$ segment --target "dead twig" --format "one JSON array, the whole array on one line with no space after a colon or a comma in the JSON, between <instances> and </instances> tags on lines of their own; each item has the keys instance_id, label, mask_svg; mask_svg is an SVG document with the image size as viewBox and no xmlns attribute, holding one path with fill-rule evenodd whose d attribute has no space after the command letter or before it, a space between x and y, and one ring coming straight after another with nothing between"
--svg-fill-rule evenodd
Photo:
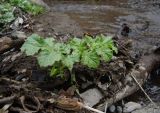
<instances>
[{"instance_id":1,"label":"dead twig","mask_svg":"<svg viewBox=\"0 0 160 113\"><path fill-rule=\"evenodd\" d=\"M131 76L137 84L142 91L152 104L156 107L157 107L157 106L149 96L145 91L138 81L134 76L134 75L131 74Z\"/></svg>"},{"instance_id":2,"label":"dead twig","mask_svg":"<svg viewBox=\"0 0 160 113\"><path fill-rule=\"evenodd\" d=\"M18 85L20 85L22 83L15 80L10 79L5 77L2 77L1 79L0 77L0 81L3 81L11 83Z\"/></svg>"},{"instance_id":3,"label":"dead twig","mask_svg":"<svg viewBox=\"0 0 160 113\"><path fill-rule=\"evenodd\" d=\"M4 37L0 39L0 47L1 45L0 50L0 54L1 54L8 51L13 48L19 49L22 45L24 43L24 39L20 39L12 40L13 39L6 37L8 38Z\"/></svg>"},{"instance_id":4,"label":"dead twig","mask_svg":"<svg viewBox=\"0 0 160 113\"><path fill-rule=\"evenodd\" d=\"M11 103L16 97L16 95L13 95L13 96L2 98L4 99L0 99L0 104L4 104Z\"/></svg>"},{"instance_id":5,"label":"dead twig","mask_svg":"<svg viewBox=\"0 0 160 113\"><path fill-rule=\"evenodd\" d=\"M92 111L98 113L105 113L101 111L88 106L80 102L79 102L76 100L69 98L64 97L66 96L62 96L60 97L54 102L56 106L56 107L66 110L78 111L83 108L88 109L86 110Z\"/></svg>"},{"instance_id":6,"label":"dead twig","mask_svg":"<svg viewBox=\"0 0 160 113\"><path fill-rule=\"evenodd\" d=\"M100 110L96 109L93 108L88 106L81 103L79 103L80 106L88 110L98 113L106 113L101 111Z\"/></svg>"},{"instance_id":7,"label":"dead twig","mask_svg":"<svg viewBox=\"0 0 160 113\"><path fill-rule=\"evenodd\" d=\"M24 113L29 113L20 108L16 107L11 107L10 110L11 112Z\"/></svg>"},{"instance_id":8,"label":"dead twig","mask_svg":"<svg viewBox=\"0 0 160 113\"><path fill-rule=\"evenodd\" d=\"M24 110L30 113L34 113L39 111L41 105L38 99L39 98L32 96L34 97L28 96L22 96L21 98L20 96L20 101L22 105ZM28 106L28 104L26 105L25 103L26 99L29 99L33 101L36 105L37 106L32 107L32 109L35 108L35 110L31 110L29 109L31 105Z\"/></svg>"}]
</instances>

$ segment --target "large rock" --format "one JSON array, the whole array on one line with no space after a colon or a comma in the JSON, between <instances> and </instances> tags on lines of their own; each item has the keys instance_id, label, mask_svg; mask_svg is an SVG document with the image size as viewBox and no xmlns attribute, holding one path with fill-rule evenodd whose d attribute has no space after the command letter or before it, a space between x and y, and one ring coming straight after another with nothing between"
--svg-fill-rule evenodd
<instances>
[{"instance_id":1,"label":"large rock","mask_svg":"<svg viewBox=\"0 0 160 113\"><path fill-rule=\"evenodd\" d=\"M125 104L123 112L125 113L129 113L135 110L142 108L141 104L133 102L129 102Z\"/></svg>"},{"instance_id":2,"label":"large rock","mask_svg":"<svg viewBox=\"0 0 160 113\"><path fill-rule=\"evenodd\" d=\"M80 95L82 99L83 99L85 103L91 107L98 103L103 97L102 93L97 89L95 88L91 89L90 89L81 94Z\"/></svg>"},{"instance_id":3,"label":"large rock","mask_svg":"<svg viewBox=\"0 0 160 113\"><path fill-rule=\"evenodd\" d=\"M132 112L133 113L160 113L160 107L156 108L151 104L147 105L147 106L143 108Z\"/></svg>"}]
</instances>

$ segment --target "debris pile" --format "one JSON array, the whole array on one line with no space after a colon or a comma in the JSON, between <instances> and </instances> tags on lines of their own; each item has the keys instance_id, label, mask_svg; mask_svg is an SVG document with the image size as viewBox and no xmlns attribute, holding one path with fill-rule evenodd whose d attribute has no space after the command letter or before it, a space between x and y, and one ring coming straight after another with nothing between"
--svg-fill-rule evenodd
<instances>
[{"instance_id":1,"label":"debris pile","mask_svg":"<svg viewBox=\"0 0 160 113\"><path fill-rule=\"evenodd\" d=\"M116 37L112 37L118 49L118 54L115 54L111 61L107 63L101 62L99 67L96 69L91 69L87 67L78 65L74 66L75 74L75 81L73 84L69 73L65 79L61 77L56 77L54 78L50 76L47 68L40 68L35 57L36 56L29 57L23 54L20 50L21 46L25 41L27 37L24 32L25 31L31 33L32 29L31 23L32 23L29 15L16 8L13 12L17 11L17 15L15 19L6 26L4 30L0 32L0 112L7 113L7 112L12 113L16 112L21 113L66 113L70 112L77 113L91 113L93 112L102 113L107 110L105 109L114 103L130 95L139 89L141 85L145 82L151 70L160 64L160 58L159 49L157 49L152 53L150 55L144 56L139 59L134 58L131 53L133 53L132 46L132 40L128 39L120 39ZM68 36L61 36L60 40L65 38ZM137 107L135 108L139 108L142 106L133 104ZM126 110L130 109L126 105ZM60 39L57 36L56 39Z\"/></svg>"}]
</instances>

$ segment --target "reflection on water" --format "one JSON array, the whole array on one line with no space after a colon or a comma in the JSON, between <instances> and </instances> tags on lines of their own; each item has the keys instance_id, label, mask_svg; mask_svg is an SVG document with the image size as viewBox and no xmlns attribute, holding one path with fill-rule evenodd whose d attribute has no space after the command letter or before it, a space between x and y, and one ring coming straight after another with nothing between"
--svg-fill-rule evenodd
<instances>
[{"instance_id":1,"label":"reflection on water","mask_svg":"<svg viewBox=\"0 0 160 113\"><path fill-rule=\"evenodd\" d=\"M123 9L122 6L123 5L125 4L127 0L108 0L102 1L96 0L98 1L92 0L83 0L65 1L54 1L52 2L48 0L44 0L51 6L51 9L52 11L64 13L69 15L71 19L72 19L78 23L83 30L83 31L93 33L103 33L107 32L111 33L115 33L117 30L120 22L117 21L119 20L118 18L122 16L128 15L128 12Z\"/></svg>"},{"instance_id":2,"label":"reflection on water","mask_svg":"<svg viewBox=\"0 0 160 113\"><path fill-rule=\"evenodd\" d=\"M58 0L51 0L53 1L49 0L43 0L51 6L55 5L56 3L56 5L59 4L85 4L100 5L108 5L119 6L124 4L127 3L128 0L60 0L62 1Z\"/></svg>"},{"instance_id":3,"label":"reflection on water","mask_svg":"<svg viewBox=\"0 0 160 113\"><path fill-rule=\"evenodd\" d=\"M98 32L104 33L106 32L115 33L115 29L119 28L118 27L118 24L116 27L116 22L118 17L123 15L125 14L116 11L106 10L108 11L97 13L99 12L95 13L84 13L86 14L80 13L67 13L71 16L70 17L79 22L79 24L84 30L85 31L93 33L100 33Z\"/></svg>"},{"instance_id":4,"label":"reflection on water","mask_svg":"<svg viewBox=\"0 0 160 113\"><path fill-rule=\"evenodd\" d=\"M137 35L143 35L143 33L149 35L153 33L153 32L157 34L157 31L160 31L160 21L159 23L160 15L160 11L159 9L155 9L152 5L153 3L142 0L133 3L133 1L127 0L44 0L51 8L52 11L60 13L64 13L66 14L78 24L79 24L81 28L84 32L97 33L116 33L120 29L120 25L122 25L122 23L128 23L132 30L133 31L132 36ZM142 30L146 30L145 28L150 29L146 32L142 31ZM144 27L146 26L146 22L150 23L148 25L150 26Z\"/></svg>"}]
</instances>

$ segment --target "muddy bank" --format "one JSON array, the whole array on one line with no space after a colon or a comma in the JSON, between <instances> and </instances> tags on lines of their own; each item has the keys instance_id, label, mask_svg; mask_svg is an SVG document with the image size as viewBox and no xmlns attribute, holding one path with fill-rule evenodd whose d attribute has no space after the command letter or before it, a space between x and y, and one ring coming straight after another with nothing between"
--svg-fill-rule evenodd
<instances>
[{"instance_id":1,"label":"muddy bank","mask_svg":"<svg viewBox=\"0 0 160 113\"><path fill-rule=\"evenodd\" d=\"M84 1L45 1L50 7L50 12L47 12L34 18L32 22L32 31L46 37L51 36L56 38L61 41L67 40L70 35L82 36L85 33L90 35L93 34L97 34L101 33L114 35L114 40L120 52L107 64L102 62L101 67L96 70L89 69L85 67L77 67L75 72L77 81L76 85L79 90L79 93L73 88L71 83L70 74L67 73L67 80L60 78L52 78L49 76L48 69L41 69L37 63L36 57L27 57L20 52L18 48L12 46L9 48L1 48L3 54L0 57L1 62L0 65L1 76L0 83L3 87L7 87L7 89L1 89L2 96L1 103L6 99L11 98L13 106L8 110L15 111L20 109L26 111L36 110L36 112L42 111L43 112L69 112L65 110L78 111L82 107L76 103L84 101L86 105L85 99L94 100L90 102L91 106L104 110L106 101L108 102L108 106L124 98L138 90L138 86L133 80L131 76L132 74L136 76L141 85L145 82L150 72L159 65L159 49L154 51L159 45L159 21L158 23L159 16L158 14L159 8L150 2L145 1L146 5L139 1L135 2L129 1L107 1L106 2ZM159 93L158 86L152 91ZM5 42L2 37L2 41L8 46L13 45ZM25 100L31 100L30 104L25 104ZM16 39L11 37L11 43ZM155 99L159 97L150 95ZM89 97L96 98L94 99L89 99ZM150 10L146 7L151 7ZM146 89L151 87L146 86ZM43 106L40 109L40 104ZM139 7L144 5L145 7ZM12 95L8 94L11 92ZM87 113L88 111L83 111ZM84 96L88 95L88 97Z\"/></svg>"}]
</instances>

